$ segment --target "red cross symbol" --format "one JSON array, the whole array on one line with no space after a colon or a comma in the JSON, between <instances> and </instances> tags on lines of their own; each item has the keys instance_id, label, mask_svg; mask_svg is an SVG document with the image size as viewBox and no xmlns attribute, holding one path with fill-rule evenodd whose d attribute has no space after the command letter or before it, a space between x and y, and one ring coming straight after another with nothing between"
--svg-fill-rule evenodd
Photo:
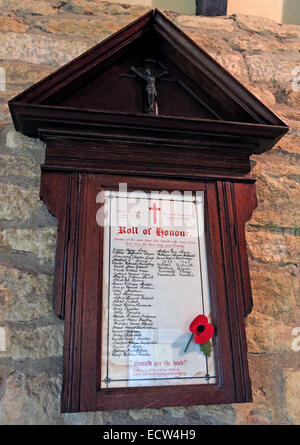
<instances>
[{"instance_id":1,"label":"red cross symbol","mask_svg":"<svg viewBox=\"0 0 300 445\"><path fill-rule=\"evenodd\" d=\"M162 210L156 206L156 203L154 203L153 206L153 208L150 207L149 209L150 211L153 210L154 212L154 216L153 221L154 219L154 224L156 224L157 220L157 211L158 211Z\"/></svg>"}]
</instances>

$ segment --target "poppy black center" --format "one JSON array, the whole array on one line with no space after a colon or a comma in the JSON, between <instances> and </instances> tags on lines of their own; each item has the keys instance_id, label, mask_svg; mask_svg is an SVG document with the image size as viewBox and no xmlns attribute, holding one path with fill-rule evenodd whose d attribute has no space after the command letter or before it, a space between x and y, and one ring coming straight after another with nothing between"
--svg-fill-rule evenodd
<instances>
[{"instance_id":1,"label":"poppy black center","mask_svg":"<svg viewBox=\"0 0 300 445\"><path fill-rule=\"evenodd\" d=\"M205 326L203 325L199 325L197 328L197 332L200 333L201 333L205 330Z\"/></svg>"}]
</instances>

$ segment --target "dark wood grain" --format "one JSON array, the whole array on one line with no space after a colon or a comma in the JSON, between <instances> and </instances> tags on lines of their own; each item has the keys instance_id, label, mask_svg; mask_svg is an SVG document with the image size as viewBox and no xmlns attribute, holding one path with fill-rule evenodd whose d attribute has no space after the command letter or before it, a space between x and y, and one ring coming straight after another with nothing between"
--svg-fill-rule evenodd
<instances>
[{"instance_id":1,"label":"dark wood grain","mask_svg":"<svg viewBox=\"0 0 300 445\"><path fill-rule=\"evenodd\" d=\"M65 246L67 258L66 275L65 320L64 353L64 376L62 396L62 411L78 411L80 407L80 391L81 343L80 339L81 335L82 311L82 266L85 259L79 255L82 238L84 218L84 211L85 203L81 202L84 185L84 177L78 173L73 173L71 179L70 203L69 236Z\"/></svg>"},{"instance_id":2,"label":"dark wood grain","mask_svg":"<svg viewBox=\"0 0 300 445\"><path fill-rule=\"evenodd\" d=\"M183 150L179 147L158 146L154 147L145 143L140 145L134 144L101 143L97 141L84 139L80 140L67 138L62 139L48 137L45 164L42 170L70 171L74 170L90 172L124 174L155 176L159 175L167 177L175 177L195 179L208 178L213 179L221 177L228 179L244 181L254 181L250 174L250 166L249 155L236 149L234 155L230 153L223 153L213 150L187 147Z\"/></svg>"},{"instance_id":3,"label":"dark wood grain","mask_svg":"<svg viewBox=\"0 0 300 445\"><path fill-rule=\"evenodd\" d=\"M9 105L16 130L32 137L39 137L46 142L46 154L42 172L40 195L51 213L57 217L58 228L53 305L55 312L65 322L63 384L61 405L63 412L67 412L246 402L251 401L251 388L247 360L247 347L244 318L252 311L252 297L244 227L256 206L255 181L251 175L250 156L269 150L288 130L287 125L159 11L155 10L148 13L11 100ZM216 358L217 384L107 389L101 389L101 334L103 254L103 229L96 224L96 214L100 204L96 202L97 193L105 189L117 190L120 182L126 182L130 190L158 191L162 190L205 191L205 227L212 319L215 329L213 341ZM152 56L168 70L168 77L157 83L159 112L156 116L144 114L144 89L130 74L130 64L140 67L144 59Z\"/></svg>"},{"instance_id":4,"label":"dark wood grain","mask_svg":"<svg viewBox=\"0 0 300 445\"><path fill-rule=\"evenodd\" d=\"M230 150L230 145L242 147L250 153L259 153L270 149L288 129L285 123L252 94L236 79L159 11L155 10L150 12L99 44L8 102L16 129L30 136L38 137L50 130L63 136L67 131L78 137L92 137L103 141L130 142L171 145L181 142L181 146L206 145L212 140L211 132L220 136L219 145L222 151ZM159 116L151 116L144 114L143 95L143 86L130 75L130 65L142 66L145 58L150 56L164 64L168 71L168 76L158 82Z\"/></svg>"},{"instance_id":5,"label":"dark wood grain","mask_svg":"<svg viewBox=\"0 0 300 445\"><path fill-rule=\"evenodd\" d=\"M243 291L241 281L240 249L236 243L235 224L240 221L242 226L253 210L253 203L250 199L248 205L244 203L233 210L233 199L234 185L230 182L205 182L174 179L152 178L98 174L68 173L70 205L69 210L69 236L64 247L67 253L67 273L61 267L56 270L58 281L65 281L65 331L64 380L62 400L62 412L79 411L88 411L98 409L119 409L217 403L243 402L252 400L247 364L245 331L243 319L244 315ZM101 343L101 313L102 289L101 265L103 260L102 231L97 225L95 216L97 211L96 196L101 189L117 189L120 182L127 182L129 190L141 189L147 191L158 190L205 191L206 232L212 313L212 320L217 329L214 339L218 385L193 385L170 387L114 389L100 389ZM66 185L65 181L58 182L57 176L63 178L66 174L47 171L43 183L42 191L44 199L49 191L49 208L55 211L52 203L53 197L51 175L55 184L57 195ZM254 184L246 184L244 193L248 195L254 190ZM245 184L238 184L238 194ZM57 251L57 260L59 261L61 251ZM243 283L248 278L243 275Z\"/></svg>"},{"instance_id":6,"label":"dark wood grain","mask_svg":"<svg viewBox=\"0 0 300 445\"><path fill-rule=\"evenodd\" d=\"M234 188L232 183L228 182L218 181L217 186L222 236L223 256L223 261L226 277L226 291L228 306L230 317L229 322L231 325L231 339L236 381L236 392L238 401L251 401L250 379L249 378L247 358L247 347L244 322L245 312L245 300L244 281L246 278L242 271L242 253L239 245L237 229L237 221L243 220L243 215L240 214L240 208L234 208ZM251 198L243 204L247 207L247 213L252 215L253 205ZM247 311L251 310L248 306ZM252 184L252 188L256 187Z\"/></svg>"},{"instance_id":7,"label":"dark wood grain","mask_svg":"<svg viewBox=\"0 0 300 445\"><path fill-rule=\"evenodd\" d=\"M41 175L40 196L45 202L49 210L57 219L57 237L56 258L55 269L54 290L53 307L57 316L63 319L65 312L66 283L67 263L67 250L66 248L69 237L70 224L71 184L71 174L65 174L59 173L49 174L45 172Z\"/></svg>"},{"instance_id":8,"label":"dark wood grain","mask_svg":"<svg viewBox=\"0 0 300 445\"><path fill-rule=\"evenodd\" d=\"M253 304L250 280L247 247L245 233L245 224L251 217L253 212L257 206L256 190L252 184L242 183L238 184L233 182L231 190L236 232L235 232L238 256L238 262L240 269L240 275L244 308L244 316L247 316L251 312Z\"/></svg>"}]
</instances>

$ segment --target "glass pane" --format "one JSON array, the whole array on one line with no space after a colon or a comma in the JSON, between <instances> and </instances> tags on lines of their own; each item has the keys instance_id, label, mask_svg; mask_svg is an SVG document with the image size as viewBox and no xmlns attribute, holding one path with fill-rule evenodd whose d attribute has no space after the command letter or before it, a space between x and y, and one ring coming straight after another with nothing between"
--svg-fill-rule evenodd
<instances>
[{"instance_id":1,"label":"glass pane","mask_svg":"<svg viewBox=\"0 0 300 445\"><path fill-rule=\"evenodd\" d=\"M204 192L190 193L157 193L104 191L104 271L102 325L102 350L101 383L102 388L216 383L214 359L214 350L209 357L202 351L189 330L190 324L197 315L204 314L210 322L210 305L204 229ZM205 330L205 325L200 329Z\"/></svg>"}]
</instances>

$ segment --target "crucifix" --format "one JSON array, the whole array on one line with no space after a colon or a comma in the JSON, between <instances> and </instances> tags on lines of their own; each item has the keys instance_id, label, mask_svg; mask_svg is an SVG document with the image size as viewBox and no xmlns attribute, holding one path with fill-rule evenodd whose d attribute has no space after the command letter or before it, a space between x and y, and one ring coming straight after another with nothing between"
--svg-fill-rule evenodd
<instances>
[{"instance_id":1,"label":"crucifix","mask_svg":"<svg viewBox=\"0 0 300 445\"><path fill-rule=\"evenodd\" d=\"M156 87L156 80L162 77L168 73L167 69L158 74L154 74L148 66L143 72L138 71L135 67L131 66L131 71L133 71L136 75L138 77L146 82L146 88L145 86L147 97L147 113L149 114L158 115L158 95ZM151 59L149 59L148 62L157 63Z\"/></svg>"}]
</instances>

